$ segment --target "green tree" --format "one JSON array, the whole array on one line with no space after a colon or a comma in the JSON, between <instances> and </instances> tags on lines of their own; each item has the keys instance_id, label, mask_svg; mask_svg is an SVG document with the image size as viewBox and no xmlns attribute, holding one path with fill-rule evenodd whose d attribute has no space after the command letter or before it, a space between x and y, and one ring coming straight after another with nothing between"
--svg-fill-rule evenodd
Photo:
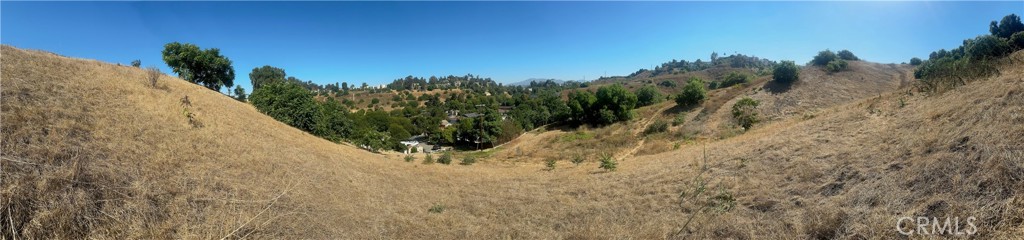
<instances>
[{"instance_id":1,"label":"green tree","mask_svg":"<svg viewBox=\"0 0 1024 240\"><path fill-rule=\"evenodd\" d=\"M636 95L629 91L620 84L614 84L609 86L603 86L599 88L596 94L596 102L594 106L597 109L606 109L612 112L615 116L616 121L624 121L632 119L632 111L636 106L638 100Z\"/></svg>"},{"instance_id":2,"label":"green tree","mask_svg":"<svg viewBox=\"0 0 1024 240\"><path fill-rule=\"evenodd\" d=\"M821 51L812 59L811 64L817 66L825 66L830 62L836 59L837 57L835 53L830 50L826 49L827 50Z\"/></svg>"},{"instance_id":3,"label":"green tree","mask_svg":"<svg viewBox=\"0 0 1024 240\"><path fill-rule=\"evenodd\" d=\"M141 66L141 61L139 60L134 60L131 62L131 66L138 68L142 67Z\"/></svg>"},{"instance_id":4,"label":"green tree","mask_svg":"<svg viewBox=\"0 0 1024 240\"><path fill-rule=\"evenodd\" d=\"M914 57L910 59L910 63L911 65L916 66L922 64L923 61L920 58Z\"/></svg>"},{"instance_id":5,"label":"green tree","mask_svg":"<svg viewBox=\"0 0 1024 240\"><path fill-rule=\"evenodd\" d=\"M265 66L254 68L249 75L254 91L259 88L266 84L277 82L283 82L286 78L286 74L284 69L273 67L274 66L265 65Z\"/></svg>"},{"instance_id":6,"label":"green tree","mask_svg":"<svg viewBox=\"0 0 1024 240\"><path fill-rule=\"evenodd\" d=\"M231 60L223 56L219 53L219 49L215 48L201 50L198 46L188 43L184 43L172 42L165 45L162 55L164 60L172 70L185 80L194 83L199 84L209 89L218 91L223 87L232 87L235 75Z\"/></svg>"},{"instance_id":7,"label":"green tree","mask_svg":"<svg viewBox=\"0 0 1024 240\"><path fill-rule=\"evenodd\" d=\"M704 82L700 79L695 77L689 79L687 85L683 89L681 93L676 96L675 100L678 105L685 106L689 106L701 103L707 98L707 92L704 86Z\"/></svg>"},{"instance_id":8,"label":"green tree","mask_svg":"<svg viewBox=\"0 0 1024 240\"><path fill-rule=\"evenodd\" d=\"M647 85L637 90L636 94L638 100L637 104L640 106L647 106L652 105L661 101L662 99L661 93L654 87L649 85Z\"/></svg>"},{"instance_id":9,"label":"green tree","mask_svg":"<svg viewBox=\"0 0 1024 240\"><path fill-rule=\"evenodd\" d=\"M250 102L261 112L277 120L289 125L305 131L310 132L314 129L316 116L320 112L317 105L309 91L294 83L288 83L285 82L266 85L254 91L249 97Z\"/></svg>"},{"instance_id":10,"label":"green tree","mask_svg":"<svg viewBox=\"0 0 1024 240\"><path fill-rule=\"evenodd\" d=\"M591 122L594 115L593 106L597 100L595 95L589 91L575 90L577 91L570 92L567 104L570 110L571 115L573 119L581 123L586 123Z\"/></svg>"},{"instance_id":11,"label":"green tree","mask_svg":"<svg viewBox=\"0 0 1024 240\"><path fill-rule=\"evenodd\" d=\"M759 104L757 100L752 99L748 97L744 97L735 103L732 108L732 112L734 119L736 119L739 125L746 129L750 129L751 126L759 121L758 116L756 109Z\"/></svg>"},{"instance_id":12,"label":"green tree","mask_svg":"<svg viewBox=\"0 0 1024 240\"><path fill-rule=\"evenodd\" d=\"M843 49L845 50L842 50L837 53L837 57L840 59L850 61L857 61L861 60L850 51L848 50Z\"/></svg>"},{"instance_id":13,"label":"green tree","mask_svg":"<svg viewBox=\"0 0 1024 240\"><path fill-rule=\"evenodd\" d=\"M348 110L341 105L337 100L329 98L324 102L318 104L319 109L319 114L316 115L314 128L312 132L313 134L332 141L338 142L347 137L351 134L351 120L347 117Z\"/></svg>"},{"instance_id":14,"label":"green tree","mask_svg":"<svg viewBox=\"0 0 1024 240\"><path fill-rule=\"evenodd\" d=\"M966 53L972 60L979 60L997 58L1002 57L1010 53L1011 49L1010 45L1008 44L1006 40L992 35L984 35L969 41L965 41Z\"/></svg>"},{"instance_id":15,"label":"green tree","mask_svg":"<svg viewBox=\"0 0 1024 240\"><path fill-rule=\"evenodd\" d=\"M1015 33L1024 31L1024 24L1021 23L1020 17L1015 14L1009 14L1011 15L1004 16L999 22L993 21L990 24L990 33L995 36L1003 38L1009 38Z\"/></svg>"},{"instance_id":16,"label":"green tree","mask_svg":"<svg viewBox=\"0 0 1024 240\"><path fill-rule=\"evenodd\" d=\"M784 84L789 84L794 82L799 79L799 69L793 61L781 61L773 70L773 81Z\"/></svg>"},{"instance_id":17,"label":"green tree","mask_svg":"<svg viewBox=\"0 0 1024 240\"><path fill-rule=\"evenodd\" d=\"M234 96L235 94L235 99L242 102L246 102L247 98L247 97L244 87L243 89L240 85L236 85L234 91L233 89Z\"/></svg>"}]
</instances>

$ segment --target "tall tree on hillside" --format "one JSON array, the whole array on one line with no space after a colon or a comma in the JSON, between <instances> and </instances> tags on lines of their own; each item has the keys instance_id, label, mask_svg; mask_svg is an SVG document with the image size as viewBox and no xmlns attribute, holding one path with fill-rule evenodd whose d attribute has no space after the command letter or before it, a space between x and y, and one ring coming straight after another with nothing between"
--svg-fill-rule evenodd
<instances>
[{"instance_id":1,"label":"tall tree on hillside","mask_svg":"<svg viewBox=\"0 0 1024 240\"><path fill-rule=\"evenodd\" d=\"M222 86L229 88L234 86L233 82L235 75L231 60L223 56L219 53L219 49L215 48L201 50L198 46L188 43L183 43L174 42L166 44L162 53L163 59L173 71L185 80L219 92Z\"/></svg>"},{"instance_id":2,"label":"tall tree on hillside","mask_svg":"<svg viewBox=\"0 0 1024 240\"><path fill-rule=\"evenodd\" d=\"M998 23L995 21L990 22L990 33L996 36L1009 39L1013 34L1019 32L1024 31L1024 23L1021 22L1020 17L1014 14L1010 14L1001 19Z\"/></svg>"},{"instance_id":3,"label":"tall tree on hillside","mask_svg":"<svg viewBox=\"0 0 1024 240\"><path fill-rule=\"evenodd\" d=\"M254 68L249 75L254 91L259 88L270 83L277 82L284 82L286 74L283 69L267 65L255 68Z\"/></svg>"}]
</instances>

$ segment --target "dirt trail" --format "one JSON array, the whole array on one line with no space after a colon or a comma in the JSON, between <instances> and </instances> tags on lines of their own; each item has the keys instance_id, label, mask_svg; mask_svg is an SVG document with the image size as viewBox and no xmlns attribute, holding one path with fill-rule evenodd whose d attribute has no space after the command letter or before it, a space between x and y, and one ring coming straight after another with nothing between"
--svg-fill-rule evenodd
<instances>
[{"instance_id":1,"label":"dirt trail","mask_svg":"<svg viewBox=\"0 0 1024 240\"><path fill-rule=\"evenodd\" d=\"M632 134L639 139L634 147L615 155L615 159L623 159L627 157L631 157L635 155L638 150L643 146L646 140L641 134L645 129L657 119L656 115L657 116L661 114L675 105L671 104L666 104L666 106L663 106L653 113L652 112L651 117L644 119L640 128L634 129Z\"/></svg>"}]
</instances>

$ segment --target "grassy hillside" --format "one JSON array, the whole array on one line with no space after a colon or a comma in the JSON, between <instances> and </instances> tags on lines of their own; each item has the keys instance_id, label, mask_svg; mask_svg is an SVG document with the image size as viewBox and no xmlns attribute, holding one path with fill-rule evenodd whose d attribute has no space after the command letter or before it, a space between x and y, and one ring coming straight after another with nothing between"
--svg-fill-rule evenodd
<instances>
[{"instance_id":1,"label":"grassy hillside","mask_svg":"<svg viewBox=\"0 0 1024 240\"><path fill-rule=\"evenodd\" d=\"M1024 93L1024 53L1018 52L1002 64L1000 76L978 80L942 94L925 94L901 89L885 90L900 85L888 70L862 77L875 88L842 90L855 76L820 76L822 82L831 81L846 98L831 100L811 93L799 94L813 104L814 118L784 113L808 111L805 105L765 104L779 107L776 119L732 138L695 138L668 152L646 155L622 154L616 172L599 171L595 157L575 166L569 162L570 152L545 155L558 160L556 170L544 171L542 162L498 161L516 148L508 144L473 166L407 163L395 156L372 154L347 145L334 144L285 125L257 112L253 107L173 77L163 76L155 88L148 86L140 69L3 46L0 50L2 160L0 164L0 236L23 238L527 238L617 239L622 238L898 238L896 219L903 216L976 216L981 238L1009 238L1024 235L1024 165ZM569 138L563 142L594 141L580 144L601 150L629 149L614 142L618 138L633 138L648 117L637 121L589 131L594 135ZM535 143L536 150L560 132L552 131L515 140ZM670 102L637 110L645 117L673 109ZM186 107L203 126L193 127L184 113ZM775 96L762 92L752 94L768 101ZM854 67L881 68L885 66L855 63ZM690 108L691 119L703 110ZM791 93L804 91L798 83ZM186 95L192 106L181 104ZM707 183L701 193L697 182ZM756 83L741 92L759 87Z\"/></svg>"}]
</instances>

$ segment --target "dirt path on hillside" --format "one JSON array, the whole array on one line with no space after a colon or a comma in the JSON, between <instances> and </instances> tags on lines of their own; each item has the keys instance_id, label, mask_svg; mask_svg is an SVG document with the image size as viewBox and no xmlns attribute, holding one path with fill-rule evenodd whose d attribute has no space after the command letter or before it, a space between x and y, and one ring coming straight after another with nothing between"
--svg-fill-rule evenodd
<instances>
[{"instance_id":1,"label":"dirt path on hillside","mask_svg":"<svg viewBox=\"0 0 1024 240\"><path fill-rule=\"evenodd\" d=\"M666 106L662 107L656 111L651 115L652 117L644 119L640 127L636 129L632 132L633 135L638 137L639 139L635 145L635 146L615 156L615 159L623 159L627 157L631 157L635 155L638 151L644 144L646 140L641 134L646 128L656 120L658 115L675 106L676 105L668 104Z\"/></svg>"}]
</instances>

